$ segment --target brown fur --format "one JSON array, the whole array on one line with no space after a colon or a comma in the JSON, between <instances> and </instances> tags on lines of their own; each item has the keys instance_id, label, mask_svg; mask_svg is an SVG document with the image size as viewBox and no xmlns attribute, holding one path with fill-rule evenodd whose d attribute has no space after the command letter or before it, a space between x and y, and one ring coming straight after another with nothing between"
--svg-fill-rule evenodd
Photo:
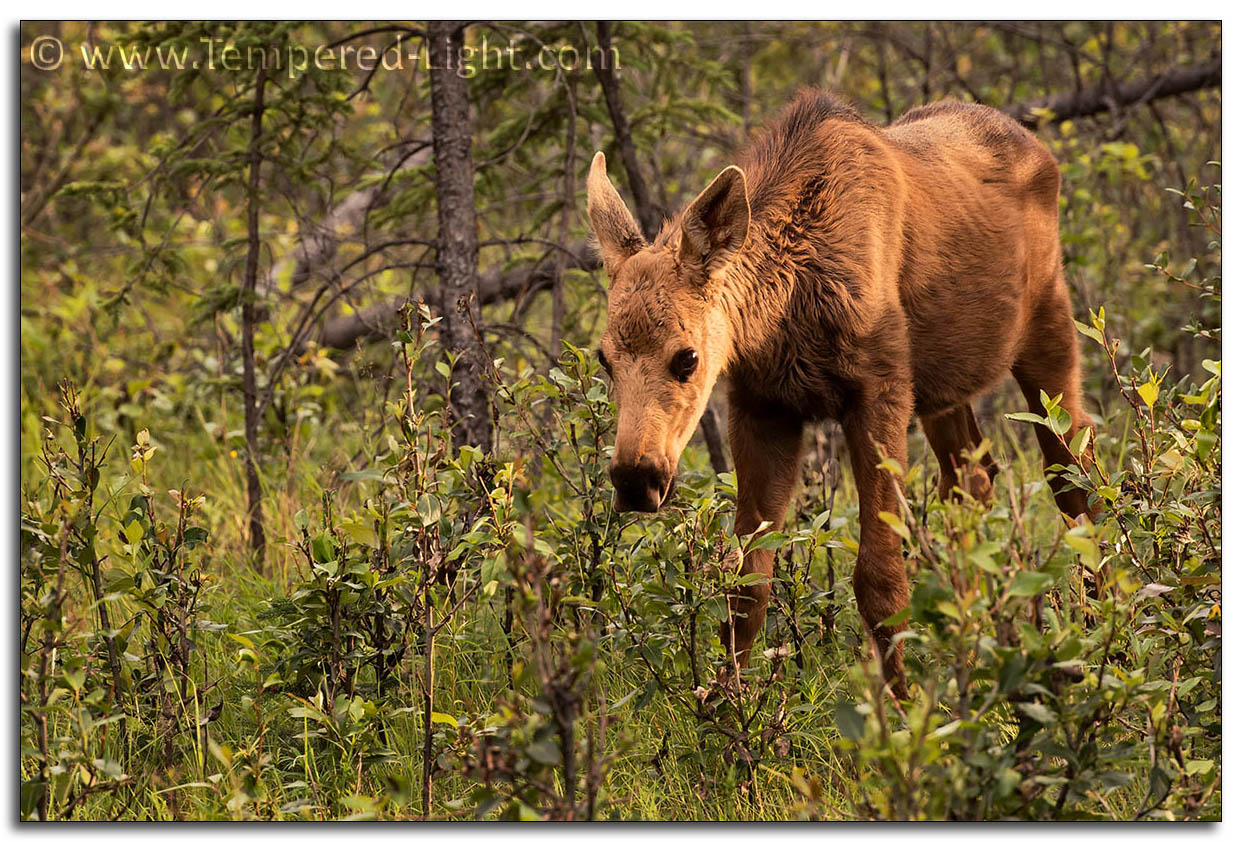
<instances>
[{"instance_id":1,"label":"brown fur","mask_svg":"<svg viewBox=\"0 0 1242 842\"><path fill-rule=\"evenodd\" d=\"M1029 132L995 109L947 102L915 109L886 129L867 124L853 109L820 92L803 92L753 144L648 245L606 175L602 153L596 156L588 183L588 210L612 284L601 355L611 369L619 419L612 469L618 509L654 510L667 499L678 460L718 376L727 378L730 442L738 478L737 534L783 523L799 470L804 424L828 418L841 421L860 497L860 547L853 581L861 615L871 631L894 693L905 695L901 647L883 621L909 604L900 539L877 515L898 510L897 484L879 465L885 457L906 468L906 426L916 413L941 466L941 495L960 487L980 499L989 497L996 468L989 457L974 465L963 457L983 442L969 401L1012 373L1033 411L1043 414L1038 392L1059 395L1072 420L1071 436L1089 422L1081 407L1076 334L1062 272L1058 225L1059 173L1055 159ZM743 666L763 621L770 588L762 583L739 592L722 635ZM695 350L700 364L683 384L669 370L675 354ZM1070 462L1064 442L1044 433L1038 438L1048 464ZM1070 517L1088 513L1086 495L1072 487L1056 497ZM742 559L742 571L772 574L772 552L754 550ZM1058 492L1065 480L1049 477Z\"/></svg>"}]
</instances>

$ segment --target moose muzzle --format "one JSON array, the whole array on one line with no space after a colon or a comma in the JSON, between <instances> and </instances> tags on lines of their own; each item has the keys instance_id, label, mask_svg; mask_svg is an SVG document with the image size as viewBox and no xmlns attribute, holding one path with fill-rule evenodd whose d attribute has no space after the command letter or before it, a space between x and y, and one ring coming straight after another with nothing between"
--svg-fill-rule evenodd
<instances>
[{"instance_id":1,"label":"moose muzzle","mask_svg":"<svg viewBox=\"0 0 1242 842\"><path fill-rule=\"evenodd\" d=\"M670 495L673 483L672 471L643 456L636 462L618 463L615 459L609 469L615 491L613 508L618 512L635 511L649 513L656 512Z\"/></svg>"}]
</instances>

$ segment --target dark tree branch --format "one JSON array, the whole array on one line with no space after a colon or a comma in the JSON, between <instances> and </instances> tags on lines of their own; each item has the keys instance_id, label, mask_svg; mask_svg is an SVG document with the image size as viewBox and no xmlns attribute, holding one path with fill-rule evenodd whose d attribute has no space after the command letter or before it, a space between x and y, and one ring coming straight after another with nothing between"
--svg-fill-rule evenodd
<instances>
[{"instance_id":1,"label":"dark tree branch","mask_svg":"<svg viewBox=\"0 0 1242 842\"><path fill-rule=\"evenodd\" d=\"M1156 99L1222 86L1222 61L1219 55L1212 59L1202 63L1174 68L1162 73L1117 85L1104 83L1082 90L1015 104L1005 107L1003 111L1029 128L1036 128L1043 118L1035 113L1036 109L1050 111L1050 119L1054 121L1078 118L1148 103Z\"/></svg>"},{"instance_id":2,"label":"dark tree branch","mask_svg":"<svg viewBox=\"0 0 1242 842\"><path fill-rule=\"evenodd\" d=\"M100 109L90 121L73 149L65 158L58 172L51 180L48 185L26 201L21 214L21 223L23 227L32 224L49 202L67 181L73 170L73 166L80 157L88 144L95 136L102 124L107 113L105 109Z\"/></svg>"},{"instance_id":3,"label":"dark tree branch","mask_svg":"<svg viewBox=\"0 0 1242 842\"><path fill-rule=\"evenodd\" d=\"M377 303L352 314L326 320L318 340L322 346L342 350L350 349L360 342L381 341L390 337L398 309L405 299L401 298ZM502 271L495 269L480 276L478 284L478 304L482 306L521 298L552 287L557 270L557 262L550 254L546 254L532 265ZM598 258L586 242L577 242L567 249L574 265L586 271L592 271L601 267ZM440 309L439 296L428 290L427 297L432 310L438 313Z\"/></svg>"},{"instance_id":4,"label":"dark tree branch","mask_svg":"<svg viewBox=\"0 0 1242 842\"><path fill-rule=\"evenodd\" d=\"M384 180L354 192L330 209L321 222L311 222L306 225L301 239L291 256L295 262L290 284L291 288L297 288L319 274L332 274L330 266L345 238L341 231L363 231L368 215L390 203L395 191L391 189L391 180L399 171L423 167L431 158L431 142L418 140L412 144L413 148L401 156L391 168ZM277 289L279 276L288 265L288 257L273 265L257 283L260 294L269 294Z\"/></svg>"}]
</instances>

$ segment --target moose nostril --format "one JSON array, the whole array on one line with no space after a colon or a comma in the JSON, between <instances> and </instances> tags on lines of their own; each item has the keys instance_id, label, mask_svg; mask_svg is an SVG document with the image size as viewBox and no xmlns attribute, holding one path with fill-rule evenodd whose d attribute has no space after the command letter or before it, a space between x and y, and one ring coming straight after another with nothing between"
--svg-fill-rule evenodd
<instances>
[{"instance_id":1,"label":"moose nostril","mask_svg":"<svg viewBox=\"0 0 1242 842\"><path fill-rule=\"evenodd\" d=\"M636 464L628 465L614 465L610 471L613 484L617 494L616 499L618 511L630 511L655 512L663 501L664 493L668 483L663 471L647 460L642 460Z\"/></svg>"}]
</instances>

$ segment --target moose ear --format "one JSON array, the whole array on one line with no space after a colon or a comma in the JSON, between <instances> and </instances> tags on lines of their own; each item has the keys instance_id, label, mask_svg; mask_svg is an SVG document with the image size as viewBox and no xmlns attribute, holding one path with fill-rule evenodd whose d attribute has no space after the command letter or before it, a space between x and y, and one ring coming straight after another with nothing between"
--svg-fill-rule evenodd
<instances>
[{"instance_id":1,"label":"moose ear","mask_svg":"<svg viewBox=\"0 0 1242 842\"><path fill-rule=\"evenodd\" d=\"M599 246L600 253L606 270L610 277L615 277L616 271L625 260L646 246L645 240L635 221L608 176L604 154L597 151L591 166L587 183L588 215Z\"/></svg>"},{"instance_id":2,"label":"moose ear","mask_svg":"<svg viewBox=\"0 0 1242 842\"><path fill-rule=\"evenodd\" d=\"M747 239L750 221L750 211L745 176L742 170L734 165L723 170L716 178L690 205L683 214L681 225L682 234L681 257L683 261L700 265L708 278L713 278L723 271Z\"/></svg>"}]
</instances>

